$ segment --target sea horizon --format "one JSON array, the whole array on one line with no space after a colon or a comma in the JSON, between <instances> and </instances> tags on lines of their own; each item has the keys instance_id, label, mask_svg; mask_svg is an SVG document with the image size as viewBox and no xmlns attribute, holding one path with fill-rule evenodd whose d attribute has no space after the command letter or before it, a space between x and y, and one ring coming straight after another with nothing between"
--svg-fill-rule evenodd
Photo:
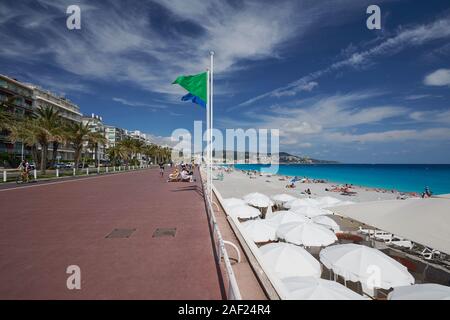
<instances>
[{"instance_id":1,"label":"sea horizon","mask_svg":"<svg viewBox=\"0 0 450 320\"><path fill-rule=\"evenodd\" d=\"M397 190L403 192L411 192L422 193L425 187L429 187L435 195L450 193L450 164L354 164L342 163L334 164L279 164L277 172L269 169L269 165L259 164L236 164L234 167L241 170L253 170L287 176L300 176L315 179L323 179L332 182L344 184L346 183L371 188L377 188L389 190Z\"/></svg>"}]
</instances>

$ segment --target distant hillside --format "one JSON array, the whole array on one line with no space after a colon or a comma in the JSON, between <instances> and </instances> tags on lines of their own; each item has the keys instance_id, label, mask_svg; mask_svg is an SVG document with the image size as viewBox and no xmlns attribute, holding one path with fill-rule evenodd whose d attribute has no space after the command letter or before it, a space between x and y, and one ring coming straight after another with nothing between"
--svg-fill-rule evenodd
<instances>
[{"instance_id":1,"label":"distant hillside","mask_svg":"<svg viewBox=\"0 0 450 320\"><path fill-rule=\"evenodd\" d=\"M314 158L296 156L285 152L280 152L279 155L279 162L285 164L291 163L294 164L296 163L301 164L333 164L340 163L336 161L326 160L312 159Z\"/></svg>"},{"instance_id":2,"label":"distant hillside","mask_svg":"<svg viewBox=\"0 0 450 320\"><path fill-rule=\"evenodd\" d=\"M213 158L220 159L218 158L227 159L227 162L233 162L233 160L241 159L245 159L249 163L266 163L271 161L270 159L271 155L264 156L260 156L255 153L244 152L228 151L216 151ZM339 163L335 161L315 159L303 156L297 156L284 152L280 152L278 162L282 164L334 164ZM276 160L271 159L275 162Z\"/></svg>"}]
</instances>

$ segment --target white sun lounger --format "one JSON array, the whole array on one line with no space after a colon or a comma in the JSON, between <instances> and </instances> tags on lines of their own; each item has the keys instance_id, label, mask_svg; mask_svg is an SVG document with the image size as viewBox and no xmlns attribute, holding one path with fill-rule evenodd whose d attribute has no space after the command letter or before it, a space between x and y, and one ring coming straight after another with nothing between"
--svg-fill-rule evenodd
<instances>
[{"instance_id":1,"label":"white sun lounger","mask_svg":"<svg viewBox=\"0 0 450 320\"><path fill-rule=\"evenodd\" d=\"M393 245L409 249L412 249L413 247L413 243L410 241L403 238L397 237L398 236L393 236L390 240L386 241L386 244L391 245Z\"/></svg>"},{"instance_id":2,"label":"white sun lounger","mask_svg":"<svg viewBox=\"0 0 450 320\"><path fill-rule=\"evenodd\" d=\"M393 236L393 234L387 232L381 231L374 231L376 232L372 235L376 240L385 241L385 242L388 241L392 240Z\"/></svg>"},{"instance_id":3,"label":"white sun lounger","mask_svg":"<svg viewBox=\"0 0 450 320\"><path fill-rule=\"evenodd\" d=\"M358 231L363 234L368 235L372 235L376 232L375 231L374 229L364 229L360 226Z\"/></svg>"},{"instance_id":4,"label":"white sun lounger","mask_svg":"<svg viewBox=\"0 0 450 320\"><path fill-rule=\"evenodd\" d=\"M421 253L422 257L427 260L430 260L437 256L438 258L441 254L441 252L437 250L431 249L427 247L425 247L425 248Z\"/></svg>"}]
</instances>

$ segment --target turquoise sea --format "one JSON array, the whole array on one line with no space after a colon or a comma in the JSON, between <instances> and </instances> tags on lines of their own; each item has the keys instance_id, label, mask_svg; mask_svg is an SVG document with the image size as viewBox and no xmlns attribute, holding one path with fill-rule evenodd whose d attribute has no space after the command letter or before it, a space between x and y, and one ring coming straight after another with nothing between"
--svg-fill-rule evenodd
<instances>
[{"instance_id":1,"label":"turquoise sea","mask_svg":"<svg viewBox=\"0 0 450 320\"><path fill-rule=\"evenodd\" d=\"M450 193L450 164L316 164L310 165L290 164L288 165L279 165L277 173L281 175L306 177L316 179L325 179L331 182L342 183L347 183L362 186L373 187L387 189L394 189L406 192L416 192L421 193L427 185L432 190L433 194L439 194ZM254 170L275 173L266 165L237 164L234 168L245 170Z\"/></svg>"}]
</instances>

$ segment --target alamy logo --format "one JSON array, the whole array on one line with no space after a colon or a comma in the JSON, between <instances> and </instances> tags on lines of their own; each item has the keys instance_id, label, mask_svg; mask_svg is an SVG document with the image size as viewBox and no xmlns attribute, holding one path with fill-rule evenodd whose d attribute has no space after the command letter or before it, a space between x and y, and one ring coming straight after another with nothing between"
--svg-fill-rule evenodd
<instances>
[{"instance_id":1,"label":"alamy logo","mask_svg":"<svg viewBox=\"0 0 450 320\"><path fill-rule=\"evenodd\" d=\"M274 174L278 171L279 153L279 129L250 128L246 130L240 129L225 129L225 138L221 130L216 129L203 131L202 121L194 121L194 132L193 137L189 130L182 128L177 129L172 132L171 140L176 143L172 150L172 160L176 163L183 162L189 162L194 158L202 157L207 158L209 148L215 154L214 158L220 163L223 159L223 151L231 152L232 163L244 163L249 160L249 156L254 158L250 160L270 165L265 169ZM211 137L211 145L207 145L208 135Z\"/></svg>"},{"instance_id":2,"label":"alamy logo","mask_svg":"<svg viewBox=\"0 0 450 320\"><path fill-rule=\"evenodd\" d=\"M71 5L67 7L66 13L69 14L69 15L66 21L66 25L69 30L80 30L81 28L81 10L79 6L77 5Z\"/></svg>"},{"instance_id":3,"label":"alamy logo","mask_svg":"<svg viewBox=\"0 0 450 320\"><path fill-rule=\"evenodd\" d=\"M381 10L379 6L377 5L371 5L367 8L366 12L367 14L371 14L367 19L366 23L367 27L370 31L375 29L380 30L381 28Z\"/></svg>"},{"instance_id":4,"label":"alamy logo","mask_svg":"<svg viewBox=\"0 0 450 320\"><path fill-rule=\"evenodd\" d=\"M66 272L66 273L71 275L67 278L66 285L69 290L80 290L81 288L81 271L79 266L75 265L71 265L67 267Z\"/></svg>"}]
</instances>

